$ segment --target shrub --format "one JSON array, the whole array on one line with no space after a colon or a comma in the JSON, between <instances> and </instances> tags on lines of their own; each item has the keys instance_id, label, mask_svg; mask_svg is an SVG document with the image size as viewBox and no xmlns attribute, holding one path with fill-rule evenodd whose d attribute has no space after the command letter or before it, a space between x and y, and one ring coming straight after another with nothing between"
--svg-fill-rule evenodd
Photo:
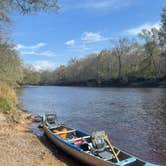
<instances>
[{"instance_id":1,"label":"shrub","mask_svg":"<svg viewBox=\"0 0 166 166\"><path fill-rule=\"evenodd\" d=\"M20 117L19 111L17 109L18 100L14 89L5 83L4 82L0 82L0 113L2 113L6 114L7 121L10 122L18 122Z\"/></svg>"},{"instance_id":2,"label":"shrub","mask_svg":"<svg viewBox=\"0 0 166 166\"><path fill-rule=\"evenodd\" d=\"M16 104L14 105L18 104L18 100L14 89L9 86L5 83L4 82L0 82L0 97L1 97L5 98L9 100L14 104Z\"/></svg>"},{"instance_id":3,"label":"shrub","mask_svg":"<svg viewBox=\"0 0 166 166\"><path fill-rule=\"evenodd\" d=\"M0 97L0 112L7 114L9 114L12 109L12 103L7 99L3 97Z\"/></svg>"}]
</instances>

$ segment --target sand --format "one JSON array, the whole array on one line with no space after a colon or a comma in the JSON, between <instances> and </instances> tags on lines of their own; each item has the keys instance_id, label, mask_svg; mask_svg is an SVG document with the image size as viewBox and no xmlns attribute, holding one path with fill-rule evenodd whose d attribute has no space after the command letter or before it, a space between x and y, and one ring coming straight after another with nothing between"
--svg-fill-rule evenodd
<instances>
[{"instance_id":1,"label":"sand","mask_svg":"<svg viewBox=\"0 0 166 166\"><path fill-rule=\"evenodd\" d=\"M27 113L22 113L22 117L19 123L15 124L10 124L6 122L6 117L2 114L0 114L0 166L54 166L80 166L81 164L76 161L68 156L64 153L59 150L48 141L46 137L39 137L32 133L29 127L32 122L32 121Z\"/></svg>"}]
</instances>

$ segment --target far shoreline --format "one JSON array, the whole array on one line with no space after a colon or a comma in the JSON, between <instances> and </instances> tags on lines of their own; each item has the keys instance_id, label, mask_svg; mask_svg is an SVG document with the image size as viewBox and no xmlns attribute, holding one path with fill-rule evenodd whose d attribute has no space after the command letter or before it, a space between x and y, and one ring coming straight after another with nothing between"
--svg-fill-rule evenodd
<instances>
[{"instance_id":1,"label":"far shoreline","mask_svg":"<svg viewBox=\"0 0 166 166\"><path fill-rule=\"evenodd\" d=\"M36 83L22 84L21 87L34 86L58 86L75 87L93 87L104 88L102 87L111 88L166 88L166 77L155 79L149 79L141 78L137 77L139 78L125 79L123 78L119 79L101 80L100 82L94 79L87 80L81 81L72 81L62 80L56 83L44 83L42 82Z\"/></svg>"},{"instance_id":2,"label":"far shoreline","mask_svg":"<svg viewBox=\"0 0 166 166\"><path fill-rule=\"evenodd\" d=\"M139 85L135 86L134 85L122 86L94 86L78 85L71 85L67 84L63 85L59 84L29 84L25 85L21 85L20 89L21 88L33 87L42 86L44 87L49 86L64 87L78 87L82 88L80 87L85 88L123 88L121 89L126 88L166 88L166 85L150 86L143 86Z\"/></svg>"}]
</instances>

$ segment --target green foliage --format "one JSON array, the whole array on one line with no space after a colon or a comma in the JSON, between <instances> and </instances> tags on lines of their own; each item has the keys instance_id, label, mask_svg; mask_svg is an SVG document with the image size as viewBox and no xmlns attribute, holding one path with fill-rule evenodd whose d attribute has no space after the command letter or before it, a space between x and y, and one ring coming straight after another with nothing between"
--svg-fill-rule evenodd
<instances>
[{"instance_id":1,"label":"green foliage","mask_svg":"<svg viewBox=\"0 0 166 166\"><path fill-rule=\"evenodd\" d=\"M161 18L161 24L162 22L161 27L159 34L160 44L162 47L161 53L160 55L161 61L160 63L165 66L165 68L163 69L161 69L161 74L163 75L164 72L165 74L166 67L166 8L165 6L162 11Z\"/></svg>"},{"instance_id":2,"label":"green foliage","mask_svg":"<svg viewBox=\"0 0 166 166\"><path fill-rule=\"evenodd\" d=\"M8 99L1 97L0 98L0 111L1 113L10 114L8 113L12 110L13 106L12 108L12 104Z\"/></svg>"},{"instance_id":3,"label":"green foliage","mask_svg":"<svg viewBox=\"0 0 166 166\"><path fill-rule=\"evenodd\" d=\"M19 114L16 107L18 103L17 97L15 92L13 88L12 88L4 82L0 82L0 113L2 113L6 114L6 119L7 117L8 122L14 122L18 121L19 117Z\"/></svg>"},{"instance_id":4,"label":"green foliage","mask_svg":"<svg viewBox=\"0 0 166 166\"><path fill-rule=\"evenodd\" d=\"M7 121L10 122L18 122L20 117L20 114L18 110L17 111L17 106L18 102L15 90L8 85L4 82L0 82L0 113L2 113L6 114Z\"/></svg>"},{"instance_id":5,"label":"green foliage","mask_svg":"<svg viewBox=\"0 0 166 166\"><path fill-rule=\"evenodd\" d=\"M122 75L122 66L123 68L122 63L122 58L128 54L130 50L131 45L130 41L126 38L120 38L119 40L115 41L115 45L112 51L115 56L116 56L118 69L118 76L117 74L118 79L121 79Z\"/></svg>"},{"instance_id":6,"label":"green foliage","mask_svg":"<svg viewBox=\"0 0 166 166\"><path fill-rule=\"evenodd\" d=\"M9 100L15 105L19 104L18 103L17 97L14 89L10 87L7 83L3 82L0 82L0 97L1 97L5 98Z\"/></svg>"},{"instance_id":7,"label":"green foliage","mask_svg":"<svg viewBox=\"0 0 166 166\"><path fill-rule=\"evenodd\" d=\"M162 11L161 17L162 27L162 28L166 30L166 7L164 7Z\"/></svg>"},{"instance_id":8,"label":"green foliage","mask_svg":"<svg viewBox=\"0 0 166 166\"><path fill-rule=\"evenodd\" d=\"M161 26L160 33L159 31L160 43L161 45L165 45L166 41L166 7L164 7L162 11L161 18L161 24L162 22Z\"/></svg>"},{"instance_id":9,"label":"green foliage","mask_svg":"<svg viewBox=\"0 0 166 166\"><path fill-rule=\"evenodd\" d=\"M33 84L34 85L39 83L40 79L40 74L34 70L32 66L28 65L25 66L24 64L23 69L23 82L22 80L21 84Z\"/></svg>"},{"instance_id":10,"label":"green foliage","mask_svg":"<svg viewBox=\"0 0 166 166\"><path fill-rule=\"evenodd\" d=\"M144 47L145 55L145 59L144 57L143 63L146 63L147 61L147 66L149 66L149 68L145 69L149 71L150 76L157 78L160 77L160 60L161 60L160 56L162 48L160 47L159 40L159 31L157 29L153 28L150 30L145 30L147 29L142 30L142 31L139 35L145 42Z\"/></svg>"},{"instance_id":11,"label":"green foliage","mask_svg":"<svg viewBox=\"0 0 166 166\"><path fill-rule=\"evenodd\" d=\"M10 44L2 42L0 42L0 81L6 82L11 85L15 85L22 80L22 71L21 62L17 52L15 51L13 46Z\"/></svg>"}]
</instances>

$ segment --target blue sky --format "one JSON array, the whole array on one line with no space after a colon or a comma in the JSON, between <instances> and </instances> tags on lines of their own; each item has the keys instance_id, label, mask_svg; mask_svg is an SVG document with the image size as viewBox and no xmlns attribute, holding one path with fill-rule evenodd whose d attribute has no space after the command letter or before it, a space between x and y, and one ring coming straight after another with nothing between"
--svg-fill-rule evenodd
<instances>
[{"instance_id":1,"label":"blue sky","mask_svg":"<svg viewBox=\"0 0 166 166\"><path fill-rule=\"evenodd\" d=\"M160 28L160 18L161 10L166 4L166 0L59 0L60 9L57 15L54 12L33 14L26 16L22 16L18 14L13 14L13 35L14 41L17 45L17 49L20 53L21 59L26 63L30 63L37 69L54 69L60 65L65 64L73 57L80 58L92 53L100 51L102 49L107 49L111 48L111 44L110 40L125 36L135 38L137 34L141 29L145 28L149 29L152 27Z\"/></svg>"}]
</instances>

